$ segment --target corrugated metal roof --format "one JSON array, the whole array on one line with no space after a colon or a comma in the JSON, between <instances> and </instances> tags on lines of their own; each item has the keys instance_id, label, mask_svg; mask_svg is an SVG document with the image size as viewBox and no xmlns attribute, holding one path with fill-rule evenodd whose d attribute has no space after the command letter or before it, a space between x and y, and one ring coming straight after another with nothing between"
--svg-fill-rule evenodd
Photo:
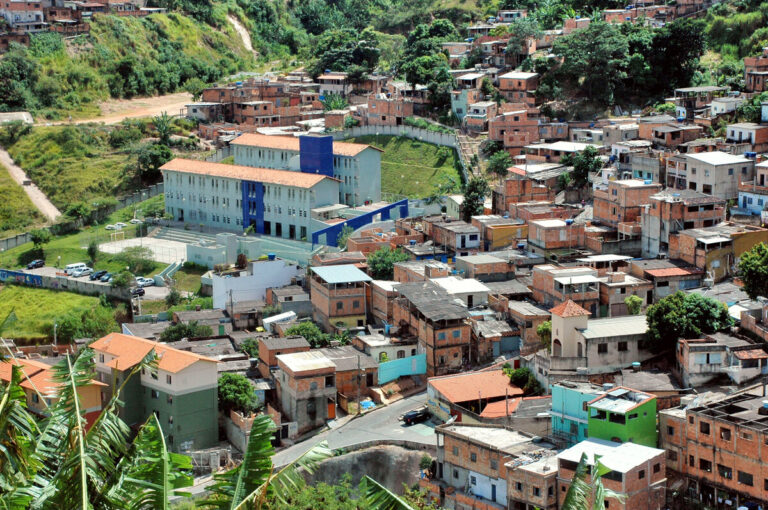
<instances>
[{"instance_id":1,"label":"corrugated metal roof","mask_svg":"<svg viewBox=\"0 0 768 510\"><path fill-rule=\"evenodd\" d=\"M341 265L329 266L311 267L312 271L326 282L330 284L365 282L372 281L372 278L352 264L348 265Z\"/></svg>"},{"instance_id":2,"label":"corrugated metal roof","mask_svg":"<svg viewBox=\"0 0 768 510\"><path fill-rule=\"evenodd\" d=\"M648 327L645 315L631 315L621 317L591 320L589 322L587 328L581 331L582 336L586 339L593 339L635 335L639 335L647 333Z\"/></svg>"}]
</instances>

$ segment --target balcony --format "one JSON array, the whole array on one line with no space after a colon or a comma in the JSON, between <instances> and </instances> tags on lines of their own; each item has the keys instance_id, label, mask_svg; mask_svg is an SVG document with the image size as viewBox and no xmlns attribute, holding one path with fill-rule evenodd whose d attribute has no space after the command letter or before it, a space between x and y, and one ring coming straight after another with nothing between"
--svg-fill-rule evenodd
<instances>
[{"instance_id":1,"label":"balcony","mask_svg":"<svg viewBox=\"0 0 768 510\"><path fill-rule=\"evenodd\" d=\"M740 182L738 186L738 191L742 192L746 192L758 194L763 194L768 195L768 186L762 186L757 184L755 180L749 181Z\"/></svg>"}]
</instances>

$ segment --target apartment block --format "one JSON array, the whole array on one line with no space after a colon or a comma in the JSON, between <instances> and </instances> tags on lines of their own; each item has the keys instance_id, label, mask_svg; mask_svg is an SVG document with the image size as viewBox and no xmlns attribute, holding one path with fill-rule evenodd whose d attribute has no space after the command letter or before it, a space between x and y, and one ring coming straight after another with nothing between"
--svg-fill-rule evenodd
<instances>
[{"instance_id":1,"label":"apartment block","mask_svg":"<svg viewBox=\"0 0 768 510\"><path fill-rule=\"evenodd\" d=\"M185 452L208 448L218 444L218 380L217 361L188 351L171 348L163 344L128 335L113 333L94 341L90 346L95 352L95 369L100 382L106 383L101 389L103 402L111 398L112 388L124 382L128 373L143 359L153 351L158 356L157 370L143 370L127 382L120 397L124 404L119 407L119 416L130 426L139 426L154 412L162 426L168 448L175 452Z\"/></svg>"},{"instance_id":2,"label":"apartment block","mask_svg":"<svg viewBox=\"0 0 768 510\"><path fill-rule=\"evenodd\" d=\"M740 393L714 402L660 411L659 417L661 447L667 450L668 467L684 478L683 495L683 504L703 504L713 506L724 500L731 501L734 507L757 507L764 504L766 491L768 487L768 466L766 462L765 449L768 444L768 426L765 421L768 416L768 404L762 390Z\"/></svg>"},{"instance_id":3,"label":"apartment block","mask_svg":"<svg viewBox=\"0 0 768 510\"><path fill-rule=\"evenodd\" d=\"M327 331L343 330L366 326L366 312L369 289L367 283L372 280L368 275L353 265L337 265L322 267L311 267L310 291L314 320Z\"/></svg>"},{"instance_id":4,"label":"apartment block","mask_svg":"<svg viewBox=\"0 0 768 510\"><path fill-rule=\"evenodd\" d=\"M455 302L453 296L440 286L430 281L399 284L396 288L398 295L393 304L393 323L399 326L401 335L410 335L418 338L420 351L427 354L427 376L441 375L458 371L469 361L469 354L471 329L467 321L469 313L466 307Z\"/></svg>"},{"instance_id":5,"label":"apartment block","mask_svg":"<svg viewBox=\"0 0 768 510\"><path fill-rule=\"evenodd\" d=\"M244 134L231 141L235 164L252 167L278 169L325 176L337 180L339 188L337 197L331 204L340 203L355 207L365 204L379 202L381 198L381 150L367 145L344 142L335 142L331 136L307 135L297 137Z\"/></svg>"},{"instance_id":6,"label":"apartment block","mask_svg":"<svg viewBox=\"0 0 768 510\"><path fill-rule=\"evenodd\" d=\"M620 498L605 498L606 508L625 510L643 509L658 510L665 508L667 483L664 450L631 443L618 443L597 439L589 438L558 454L558 474L557 478L558 494L558 504L562 505L582 455L586 454L589 465L593 465L598 460L611 471L601 477L605 488L613 491L621 496Z\"/></svg>"},{"instance_id":7,"label":"apartment block","mask_svg":"<svg viewBox=\"0 0 768 510\"><path fill-rule=\"evenodd\" d=\"M642 210L640 220L642 228L642 257L655 258L661 253L668 253L670 236L686 229L708 227L718 224L725 220L725 207L726 203L724 199L690 190L684 190L667 189L649 197L649 205Z\"/></svg>"}]
</instances>

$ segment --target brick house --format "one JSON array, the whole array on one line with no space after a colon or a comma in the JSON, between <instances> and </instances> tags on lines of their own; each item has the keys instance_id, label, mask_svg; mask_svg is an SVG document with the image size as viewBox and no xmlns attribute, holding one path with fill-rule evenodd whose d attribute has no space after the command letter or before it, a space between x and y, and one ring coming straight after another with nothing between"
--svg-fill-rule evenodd
<instances>
[{"instance_id":1,"label":"brick house","mask_svg":"<svg viewBox=\"0 0 768 510\"><path fill-rule=\"evenodd\" d=\"M634 276L651 282L653 291L653 303L680 290L685 290L700 287L704 276L704 271L682 261L650 259L651 260L631 260L630 265L630 273Z\"/></svg>"},{"instance_id":2,"label":"brick house","mask_svg":"<svg viewBox=\"0 0 768 510\"><path fill-rule=\"evenodd\" d=\"M499 250L511 246L515 246L519 241L528 239L528 228L526 224L520 220L508 218L497 215L480 215L471 217L471 224L475 226L479 229L482 242L481 246L483 251L490 251Z\"/></svg>"},{"instance_id":3,"label":"brick house","mask_svg":"<svg viewBox=\"0 0 768 510\"><path fill-rule=\"evenodd\" d=\"M426 352L428 376L441 375L457 371L469 361L470 335L470 327L466 320L470 316L466 307L455 302L453 297L441 287L430 281L399 284L396 288L398 296L393 302L393 323L400 328L401 334L415 336L419 339L419 351Z\"/></svg>"},{"instance_id":4,"label":"brick house","mask_svg":"<svg viewBox=\"0 0 768 510\"><path fill-rule=\"evenodd\" d=\"M403 283L424 281L428 279L449 276L451 273L451 268L445 263L434 260L415 260L410 261L395 263L394 268L394 279L396 282Z\"/></svg>"},{"instance_id":5,"label":"brick house","mask_svg":"<svg viewBox=\"0 0 768 510\"><path fill-rule=\"evenodd\" d=\"M473 278L483 282L498 281L504 281L515 277L515 267L513 262L495 256L483 254L468 256L456 257L455 261L456 269L466 278Z\"/></svg>"},{"instance_id":6,"label":"brick house","mask_svg":"<svg viewBox=\"0 0 768 510\"><path fill-rule=\"evenodd\" d=\"M531 106L535 105L536 100L533 94L538 86L539 77L538 73L512 71L499 76L499 90L509 103L524 103Z\"/></svg>"},{"instance_id":7,"label":"brick house","mask_svg":"<svg viewBox=\"0 0 768 510\"><path fill-rule=\"evenodd\" d=\"M532 283L533 297L536 302L546 307L559 305L568 301L572 301L589 311L595 317L599 301L598 272L590 267L574 267L562 268L551 265L534 266Z\"/></svg>"},{"instance_id":8,"label":"brick house","mask_svg":"<svg viewBox=\"0 0 768 510\"><path fill-rule=\"evenodd\" d=\"M653 303L652 298L653 294L652 290L653 286L651 282L633 276L622 272L609 272L599 284L600 304L600 317L615 317L629 314L625 299L633 295L639 297L642 301L642 309Z\"/></svg>"},{"instance_id":9,"label":"brick house","mask_svg":"<svg viewBox=\"0 0 768 510\"><path fill-rule=\"evenodd\" d=\"M369 306L369 312L375 321L379 323L391 323L393 316L393 302L396 295L395 288L398 282L392 281L373 280L370 285L371 291L371 298Z\"/></svg>"},{"instance_id":10,"label":"brick house","mask_svg":"<svg viewBox=\"0 0 768 510\"><path fill-rule=\"evenodd\" d=\"M708 227L725 221L725 200L695 191L685 190L666 189L650 197L649 206L642 210L640 220L642 228L642 257L656 258L660 253L668 253L670 236L684 229Z\"/></svg>"},{"instance_id":11,"label":"brick house","mask_svg":"<svg viewBox=\"0 0 768 510\"><path fill-rule=\"evenodd\" d=\"M370 125L395 126L402 125L405 118L410 117L414 115L414 103L410 100L396 97L394 98L383 95L375 95L368 98L368 106L365 117L365 124Z\"/></svg>"},{"instance_id":12,"label":"brick house","mask_svg":"<svg viewBox=\"0 0 768 510\"><path fill-rule=\"evenodd\" d=\"M682 503L716 505L719 500L730 500L734 507L756 507L764 503L768 482L768 466L763 450L768 441L765 421L768 411L765 401L766 397L756 390L731 396L718 401L691 406L664 410L659 413L660 444L667 452L667 467L683 478Z\"/></svg>"},{"instance_id":13,"label":"brick house","mask_svg":"<svg viewBox=\"0 0 768 510\"><path fill-rule=\"evenodd\" d=\"M621 499L613 498L606 498L606 508L625 510L643 509L658 510L665 508L666 498L666 488L665 451L632 443L621 443L589 438L558 454L558 473L557 477L558 493L558 504L562 505L582 455L586 453L589 465L593 465L597 457L610 471L601 477L605 488L621 495Z\"/></svg>"},{"instance_id":14,"label":"brick house","mask_svg":"<svg viewBox=\"0 0 768 510\"><path fill-rule=\"evenodd\" d=\"M369 276L353 265L336 265L338 266L311 267L310 292L313 309L313 315L316 322L324 327L326 331L330 331L364 326L366 322L366 311L369 287L366 283L372 281Z\"/></svg>"},{"instance_id":15,"label":"brick house","mask_svg":"<svg viewBox=\"0 0 768 510\"><path fill-rule=\"evenodd\" d=\"M272 372L278 368L278 363L277 356L281 354L288 354L298 352L305 352L310 350L311 346L304 337L296 335L297 336L279 337L262 337L258 339L259 372L263 378L272 378Z\"/></svg>"},{"instance_id":16,"label":"brick house","mask_svg":"<svg viewBox=\"0 0 768 510\"><path fill-rule=\"evenodd\" d=\"M541 340L537 333L537 329L540 324L547 321L551 318L550 312L531 303L526 301L510 301L508 305L509 320L517 326L521 340L521 355L526 356L537 352L542 346Z\"/></svg>"},{"instance_id":17,"label":"brick house","mask_svg":"<svg viewBox=\"0 0 768 510\"><path fill-rule=\"evenodd\" d=\"M350 345L335 347L329 347L317 349L335 364L335 378L336 392L356 401L358 392L361 397L367 397L370 388L378 386L378 363L370 356Z\"/></svg>"},{"instance_id":18,"label":"brick house","mask_svg":"<svg viewBox=\"0 0 768 510\"><path fill-rule=\"evenodd\" d=\"M609 181L607 189L595 189L594 194L594 206L593 218L603 224L615 228L621 223L634 223L638 220L645 205L651 202L649 198L662 190L662 185L637 179L622 180Z\"/></svg>"},{"instance_id":19,"label":"brick house","mask_svg":"<svg viewBox=\"0 0 768 510\"><path fill-rule=\"evenodd\" d=\"M768 88L766 79L768 76L768 47L764 47L761 55L754 57L744 57L745 89L748 92L763 92Z\"/></svg>"},{"instance_id":20,"label":"brick house","mask_svg":"<svg viewBox=\"0 0 768 510\"><path fill-rule=\"evenodd\" d=\"M492 191L492 196L493 212L496 214L507 214L519 203L542 202L552 202L554 199L554 189L541 184L530 178L525 173L525 171L515 167L511 167L508 176L504 179L502 183L494 187Z\"/></svg>"},{"instance_id":21,"label":"brick house","mask_svg":"<svg viewBox=\"0 0 768 510\"><path fill-rule=\"evenodd\" d=\"M528 245L530 250L548 257L554 251L560 257L585 246L585 224L577 223L572 220L543 219L530 221L528 225Z\"/></svg>"},{"instance_id":22,"label":"brick house","mask_svg":"<svg viewBox=\"0 0 768 510\"><path fill-rule=\"evenodd\" d=\"M324 425L328 419L334 419L336 415L336 399L335 364L322 353L316 350L277 355L278 369L275 373L276 390L284 420L297 422L299 435Z\"/></svg>"}]
</instances>

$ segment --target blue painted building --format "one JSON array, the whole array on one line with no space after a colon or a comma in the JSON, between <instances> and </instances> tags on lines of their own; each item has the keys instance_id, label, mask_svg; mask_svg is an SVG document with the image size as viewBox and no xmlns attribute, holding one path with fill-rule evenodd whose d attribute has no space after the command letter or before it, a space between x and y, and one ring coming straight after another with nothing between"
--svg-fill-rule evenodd
<instances>
[{"instance_id":1,"label":"blue painted building","mask_svg":"<svg viewBox=\"0 0 768 510\"><path fill-rule=\"evenodd\" d=\"M568 448L588 438L588 421L589 415L587 403L593 400L605 392L601 386L585 382L564 381L551 385L552 404L551 413L551 425L552 435L557 439L564 442Z\"/></svg>"}]
</instances>

